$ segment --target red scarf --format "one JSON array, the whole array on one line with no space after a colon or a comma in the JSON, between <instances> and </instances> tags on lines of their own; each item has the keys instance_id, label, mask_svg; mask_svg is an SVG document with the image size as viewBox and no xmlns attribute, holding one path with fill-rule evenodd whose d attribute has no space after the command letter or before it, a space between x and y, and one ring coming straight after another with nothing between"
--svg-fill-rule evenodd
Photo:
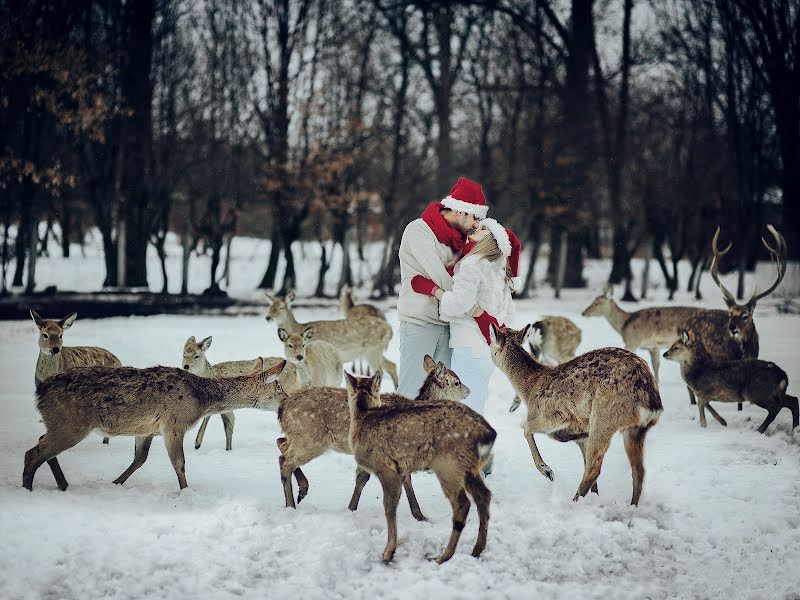
<instances>
[{"instance_id":1,"label":"red scarf","mask_svg":"<svg viewBox=\"0 0 800 600\"><path fill-rule=\"evenodd\" d=\"M443 207L440 203L436 202L429 205L424 211L421 217L433 232L439 242L450 247L456 252L461 252L464 246L466 240L461 232L449 225L449 224L440 212Z\"/></svg>"}]
</instances>

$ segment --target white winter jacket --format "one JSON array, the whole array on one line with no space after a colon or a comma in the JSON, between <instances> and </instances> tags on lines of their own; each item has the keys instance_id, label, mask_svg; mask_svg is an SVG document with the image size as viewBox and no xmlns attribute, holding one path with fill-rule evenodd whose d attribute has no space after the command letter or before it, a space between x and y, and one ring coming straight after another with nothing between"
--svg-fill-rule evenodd
<instances>
[{"instance_id":1,"label":"white winter jacket","mask_svg":"<svg viewBox=\"0 0 800 600\"><path fill-rule=\"evenodd\" d=\"M489 348L476 322L469 314L476 305L495 317L500 324L507 323L513 317L514 309L511 290L505 281L505 260L491 262L484 257L467 255L455 267L452 291L445 291L440 302L440 315L443 320L450 322L450 348L468 347L472 348L474 358L488 357L490 353Z\"/></svg>"}]
</instances>

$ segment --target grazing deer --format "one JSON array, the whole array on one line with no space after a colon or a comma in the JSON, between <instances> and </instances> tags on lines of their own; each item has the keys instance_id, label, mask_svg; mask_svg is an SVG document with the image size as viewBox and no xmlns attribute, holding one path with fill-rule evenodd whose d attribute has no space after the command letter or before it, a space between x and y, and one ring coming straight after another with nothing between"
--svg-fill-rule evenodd
<instances>
[{"instance_id":1,"label":"grazing deer","mask_svg":"<svg viewBox=\"0 0 800 600\"><path fill-rule=\"evenodd\" d=\"M694 392L696 396L701 427L706 427L705 408L722 426L727 426L726 421L710 406L709 401L738 402L748 401L767 410L769 414L757 430L763 434L782 408L787 408L792 412L793 429L800 425L800 412L797 398L786 393L788 378L785 372L774 363L756 359L732 360L719 362L714 361L693 331L682 330L678 340L663 354L665 358L680 363L682 375L686 383Z\"/></svg>"},{"instance_id":2,"label":"grazing deer","mask_svg":"<svg viewBox=\"0 0 800 600\"><path fill-rule=\"evenodd\" d=\"M223 362L214 365L210 364L206 356L206 352L212 343L212 335L198 342L193 335L184 344L182 363L183 368L193 374L207 378L216 379L246 375L253 372L259 359ZM232 449L232 441L235 419L234 412L222 412L221 416L225 432L227 452ZM195 449L199 449L203 441L206 428L211 416L205 416L202 421L195 440ZM269 368L283 361L281 357L268 357L262 359L265 367ZM289 372L295 367L288 366Z\"/></svg>"},{"instance_id":3,"label":"grazing deer","mask_svg":"<svg viewBox=\"0 0 800 600\"><path fill-rule=\"evenodd\" d=\"M352 289L346 285L342 287L340 295L340 307L345 319L358 318L366 316L379 318L385 320L385 314L377 307L371 304L355 304L352 295Z\"/></svg>"},{"instance_id":4,"label":"grazing deer","mask_svg":"<svg viewBox=\"0 0 800 600\"><path fill-rule=\"evenodd\" d=\"M316 388L292 394L282 402L278 410L278 416L284 436L275 440L281 452L280 462L281 476L287 507L295 507L291 479L293 472L298 484L298 503L307 495L308 482L301 470L301 466L331 450L344 454L352 454L349 440L350 418L346 391L342 389ZM426 355L423 362L426 378L415 401L440 400L462 401L469 395L470 391L460 380L458 376L441 362L437 364L430 356ZM351 512L357 509L362 491L370 477L369 472L357 467L356 482L349 506ZM410 477L403 482L412 514L418 521L426 520L416 500ZM381 404L386 405L411 400L395 394L381 394Z\"/></svg>"},{"instance_id":5,"label":"grazing deer","mask_svg":"<svg viewBox=\"0 0 800 600\"><path fill-rule=\"evenodd\" d=\"M48 379L37 387L37 406L47 430L36 445L25 454L23 486L31 491L35 472L45 462L49 462L59 488L65 491L68 485L56 458L58 454L74 446L96 429L108 435L131 435L136 437L134 461L113 483L122 484L146 461L152 439L155 435L162 435L181 489L187 487L183 443L184 434L204 416L244 408L275 410L286 395L282 385L288 375L284 373L285 360L265 371L261 371L264 362L259 359L256 366L257 372L249 376L220 379L203 378L180 369L159 367L145 369L92 367L71 370Z\"/></svg>"},{"instance_id":6,"label":"grazing deer","mask_svg":"<svg viewBox=\"0 0 800 600\"><path fill-rule=\"evenodd\" d=\"M561 365L550 368L538 362L522 348L531 332L530 324L520 331L492 326L490 330L492 359L496 366L503 371L527 406L528 412L524 431L536 468L553 482L553 471L542 459L533 437L534 433L543 433L560 442L577 441L584 458L584 474L573 500L577 500L591 491L597 492L596 484L605 454L615 432L622 432L626 451L632 469L633 489L631 504L638 505L645 473L643 459L644 443L647 432L658 421L663 409L655 381L644 361L629 351L618 348L603 348L591 351Z\"/></svg>"},{"instance_id":7,"label":"grazing deer","mask_svg":"<svg viewBox=\"0 0 800 600\"><path fill-rule=\"evenodd\" d=\"M476 503L479 515L479 534L471 555L478 557L486 546L491 493L482 481L481 470L490 459L497 433L483 417L464 404L441 400L393 403L382 406L380 393L381 373L377 373L370 378L358 378L346 373L350 422L349 438L354 457L359 467L376 475L383 486L383 500L389 539L382 555L385 562L392 560L397 544L396 511L403 482L412 473L423 470L433 471L451 505L453 513L452 531L448 544L436 561L440 564L450 559L454 553L470 507L469 494Z\"/></svg>"},{"instance_id":8,"label":"grazing deer","mask_svg":"<svg viewBox=\"0 0 800 600\"><path fill-rule=\"evenodd\" d=\"M374 372L385 371L390 375L395 386L398 382L396 365L383 356L392 337L392 328L385 320L367 316L351 319L316 321L309 323L300 323L295 319L291 306L295 296L294 290L289 290L284 299L268 294L269 306L266 320L275 322L279 328L283 328L288 332L301 334L309 325L315 328L315 340L323 340L335 346L339 351L342 360L346 363L358 358L365 358Z\"/></svg>"},{"instance_id":9,"label":"grazing deer","mask_svg":"<svg viewBox=\"0 0 800 600\"><path fill-rule=\"evenodd\" d=\"M117 367L121 366L121 361L113 354L107 350L97 347L63 347L63 333L72 326L77 318L77 313L73 313L61 320L44 319L31 308L30 314L40 333L38 341L39 347L39 354L35 370L35 382L37 386L47 379L68 369L87 366L100 366ZM110 440L105 436L102 443L107 444Z\"/></svg>"},{"instance_id":10,"label":"grazing deer","mask_svg":"<svg viewBox=\"0 0 800 600\"><path fill-rule=\"evenodd\" d=\"M313 339L315 334L315 326L309 326L304 329L302 334L296 333L291 334L283 328L279 328L278 333L280 339L284 344L284 351L286 359L295 366L300 386L304 388L313 387L339 387L341 384L343 368L343 362L336 347L326 341Z\"/></svg>"}]
</instances>

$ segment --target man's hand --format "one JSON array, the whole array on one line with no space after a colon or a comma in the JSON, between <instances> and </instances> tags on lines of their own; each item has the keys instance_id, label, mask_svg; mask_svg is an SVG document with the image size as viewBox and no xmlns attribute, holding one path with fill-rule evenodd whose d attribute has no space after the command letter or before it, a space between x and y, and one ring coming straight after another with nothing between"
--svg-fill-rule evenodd
<instances>
[{"instance_id":1,"label":"man's hand","mask_svg":"<svg viewBox=\"0 0 800 600\"><path fill-rule=\"evenodd\" d=\"M478 316L474 317L474 319L478 325L486 341L487 345L491 345L490 326L492 323L499 327L500 325L495 317L484 311Z\"/></svg>"},{"instance_id":2,"label":"man's hand","mask_svg":"<svg viewBox=\"0 0 800 600\"><path fill-rule=\"evenodd\" d=\"M438 287L433 281L420 275L415 275L411 281L411 288L417 293L431 296L435 296L435 292Z\"/></svg>"}]
</instances>

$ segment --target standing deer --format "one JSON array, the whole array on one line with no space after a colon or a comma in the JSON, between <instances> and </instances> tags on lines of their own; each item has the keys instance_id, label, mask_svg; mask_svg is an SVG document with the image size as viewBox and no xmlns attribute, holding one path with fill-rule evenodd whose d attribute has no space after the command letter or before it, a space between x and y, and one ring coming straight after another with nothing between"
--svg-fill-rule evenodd
<instances>
[{"instance_id":1,"label":"standing deer","mask_svg":"<svg viewBox=\"0 0 800 600\"><path fill-rule=\"evenodd\" d=\"M155 435L162 435L181 489L187 487L183 444L184 434L204 416L244 408L275 410L286 394L282 386L290 376L284 373L285 360L265 371L260 371L264 363L259 359L256 366L257 372L251 375L217 380L199 377L181 369L157 367L147 369L92 367L71 370L48 379L37 387L37 406L47 430L38 443L25 453L23 486L31 491L35 472L45 461L50 465L59 488L66 491L68 485L56 458L58 454L74 446L96 429L108 435L131 435L136 437L134 461L113 483L122 484L146 461L152 439Z\"/></svg>"},{"instance_id":2,"label":"standing deer","mask_svg":"<svg viewBox=\"0 0 800 600\"><path fill-rule=\"evenodd\" d=\"M301 334L295 333L291 334L283 328L279 328L278 333L280 339L284 344L284 351L286 359L295 366L300 386L304 388L313 387L337 387L341 384L343 368L343 362L336 347L326 341L313 339L315 334L315 326L308 326Z\"/></svg>"},{"instance_id":3,"label":"standing deer","mask_svg":"<svg viewBox=\"0 0 800 600\"><path fill-rule=\"evenodd\" d=\"M491 495L481 476L481 469L489 461L497 433L484 418L464 404L447 401L400 402L382 405L380 393L381 373L377 372L370 378L357 378L346 372L350 423L349 438L354 457L361 468L377 475L383 487L383 501L389 537L382 558L386 563L393 558L397 545L396 511L404 480L414 472L430 469L436 475L453 511L452 530L448 544L436 561L441 564L453 556L470 508L469 494L477 505L480 531L471 555L478 557L486 546Z\"/></svg>"},{"instance_id":4,"label":"standing deer","mask_svg":"<svg viewBox=\"0 0 800 600\"><path fill-rule=\"evenodd\" d=\"M40 333L38 341L39 353L35 370L35 382L37 386L50 377L76 367L95 366L121 367L121 361L109 351L98 347L63 347L63 333L71 327L77 318L77 313L73 313L60 320L44 319L31 308L30 314ZM103 443L107 445L110 439L103 437Z\"/></svg>"},{"instance_id":5,"label":"standing deer","mask_svg":"<svg viewBox=\"0 0 800 600\"><path fill-rule=\"evenodd\" d=\"M314 388L292 394L282 402L278 410L278 416L284 436L275 440L281 453L280 462L281 477L287 507L295 507L291 479L293 472L298 484L298 503L307 495L308 482L301 470L301 466L331 450L344 454L352 454L349 439L350 417L345 389L323 388ZM462 401L469 395L470 391L460 380L457 374L441 363L437 363L427 354L423 362L426 378L415 401L440 400ZM362 491L370 477L369 472L357 467L356 482L349 506L351 512L357 509ZM410 477L403 481L412 514L419 521L425 520L416 499ZM380 400L382 405L411 401L396 394L382 394Z\"/></svg>"},{"instance_id":6,"label":"standing deer","mask_svg":"<svg viewBox=\"0 0 800 600\"><path fill-rule=\"evenodd\" d=\"M182 363L183 368L193 374L207 378L216 379L246 375L253 372L259 359L223 362L211 365L205 355L212 342L212 335L198 342L193 335L184 344ZM232 449L232 441L235 419L233 411L220 413L225 432L227 452ZM205 416L202 421L195 440L195 449L199 449L203 441L206 428L211 416ZM283 361L281 357L267 357L262 359L265 366L269 368ZM289 372L295 367L288 366Z\"/></svg>"},{"instance_id":7,"label":"standing deer","mask_svg":"<svg viewBox=\"0 0 800 600\"><path fill-rule=\"evenodd\" d=\"M346 285L342 287L340 295L340 308L345 319L364 317L365 316L376 317L385 320L385 314L377 307L371 304L355 304L352 295L352 289Z\"/></svg>"},{"instance_id":8,"label":"standing deer","mask_svg":"<svg viewBox=\"0 0 800 600\"><path fill-rule=\"evenodd\" d=\"M591 490L597 494L596 484L605 454L615 432L622 432L626 451L632 469L633 489L631 504L638 505L642 489L645 471L643 460L644 443L647 432L658 421L663 409L655 381L644 361L629 351L617 348L603 348L589 352L561 365L550 368L538 362L522 348L531 332L530 324L520 331L494 326L490 328L492 360L503 371L527 406L528 412L524 431L536 468L553 482L553 471L542 459L533 437L534 433L543 433L560 442L577 441L584 458L584 474L573 500L577 501Z\"/></svg>"},{"instance_id":9,"label":"standing deer","mask_svg":"<svg viewBox=\"0 0 800 600\"><path fill-rule=\"evenodd\" d=\"M710 406L709 401L738 402L748 401L768 411L768 415L757 430L763 434L782 408L787 408L792 412L793 429L800 425L800 412L797 398L786 393L788 378L785 372L774 363L756 359L714 361L694 332L685 330L680 332L680 338L663 354L665 358L680 363L683 379L696 395L701 427L706 427L705 408L722 426L727 426L726 421Z\"/></svg>"},{"instance_id":10,"label":"standing deer","mask_svg":"<svg viewBox=\"0 0 800 600\"><path fill-rule=\"evenodd\" d=\"M296 294L291 289L284 298L266 294L270 303L266 320L274 322L289 333L301 334L309 325L315 328L315 340L323 340L335 346L339 351L342 360L346 363L358 358L365 358L374 372L385 371L390 375L395 386L398 382L396 365L383 356L392 337L392 328L385 320L367 316L351 319L316 321L308 323L300 323L295 319L291 306Z\"/></svg>"}]
</instances>

